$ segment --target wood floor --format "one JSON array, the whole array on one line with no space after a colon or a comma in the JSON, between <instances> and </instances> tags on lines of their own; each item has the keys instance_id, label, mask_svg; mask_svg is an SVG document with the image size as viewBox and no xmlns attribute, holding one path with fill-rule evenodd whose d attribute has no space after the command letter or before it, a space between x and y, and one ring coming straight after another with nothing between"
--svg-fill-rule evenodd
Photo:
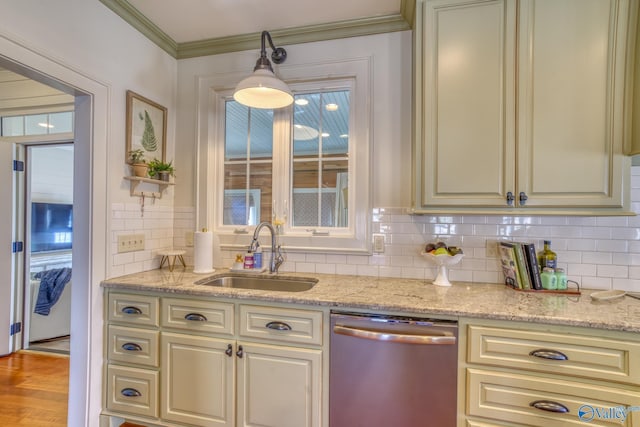
<instances>
[{"instance_id":1,"label":"wood floor","mask_svg":"<svg viewBox=\"0 0 640 427\"><path fill-rule=\"evenodd\" d=\"M67 410L69 367L69 356L26 351L22 351L5 357L0 357L0 426L62 427L67 425Z\"/></svg>"}]
</instances>

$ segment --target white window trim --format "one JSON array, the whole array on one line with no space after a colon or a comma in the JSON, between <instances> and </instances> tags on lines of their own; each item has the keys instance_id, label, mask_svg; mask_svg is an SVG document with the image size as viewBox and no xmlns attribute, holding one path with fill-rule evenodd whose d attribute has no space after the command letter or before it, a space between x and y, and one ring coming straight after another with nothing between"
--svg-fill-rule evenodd
<instances>
[{"instance_id":1,"label":"white window trim","mask_svg":"<svg viewBox=\"0 0 640 427\"><path fill-rule=\"evenodd\" d=\"M353 232L347 233L339 229L323 228L330 231L329 235L314 235L310 232L293 232L288 228L279 240L285 250L292 252L371 253L371 183L370 172L371 154L372 62L371 57L329 61L318 64L280 66L277 74L293 88L309 88L310 82L327 81L326 87L345 87L345 81L351 81L351 97L350 150L351 187L355 190L349 196L350 221L353 221ZM198 78L198 96L197 117L198 145L196 175L196 225L200 228L204 227L212 229L217 235L223 250L243 250L249 245L253 226L231 229L222 226L222 196L211 190L213 184L222 182L224 170L220 166L224 161L224 147L219 142L220 135L224 135L224 102L242 77L241 73L226 73ZM282 137L286 138L291 131L290 126L277 126L279 114L290 114L290 109L274 110L274 141ZM287 161L289 157L290 143L286 148L274 146L274 171L288 170L289 165L277 164L278 160ZM274 198L281 201L289 198L289 182L283 182L284 189L274 183ZM275 153L281 149L286 149L287 153Z\"/></svg>"}]
</instances>

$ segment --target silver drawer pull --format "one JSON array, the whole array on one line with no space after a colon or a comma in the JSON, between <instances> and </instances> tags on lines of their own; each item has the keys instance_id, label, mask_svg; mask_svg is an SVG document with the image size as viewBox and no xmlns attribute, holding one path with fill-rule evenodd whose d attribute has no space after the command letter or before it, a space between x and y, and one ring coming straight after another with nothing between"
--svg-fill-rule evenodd
<instances>
[{"instance_id":1,"label":"silver drawer pull","mask_svg":"<svg viewBox=\"0 0 640 427\"><path fill-rule=\"evenodd\" d=\"M126 397L139 397L143 395L137 390L133 388L125 388L121 390L121 394Z\"/></svg>"},{"instance_id":2,"label":"silver drawer pull","mask_svg":"<svg viewBox=\"0 0 640 427\"><path fill-rule=\"evenodd\" d=\"M545 349L537 349L539 350L534 350L529 353L530 356L532 356L549 360L569 360L567 356L563 353L559 351L555 350Z\"/></svg>"},{"instance_id":3,"label":"silver drawer pull","mask_svg":"<svg viewBox=\"0 0 640 427\"><path fill-rule=\"evenodd\" d=\"M136 352L138 351L142 351L142 347L139 345L135 343L129 343L131 342L127 343L124 343L121 347L123 350L128 351L132 351Z\"/></svg>"},{"instance_id":4,"label":"silver drawer pull","mask_svg":"<svg viewBox=\"0 0 640 427\"><path fill-rule=\"evenodd\" d=\"M266 324L265 327L273 330L286 331L292 330L291 326L286 323L278 321L273 321Z\"/></svg>"},{"instance_id":5,"label":"silver drawer pull","mask_svg":"<svg viewBox=\"0 0 640 427\"><path fill-rule=\"evenodd\" d=\"M132 306L126 306L121 309L121 311L123 314L132 315L140 315L143 313L142 312L138 307Z\"/></svg>"},{"instance_id":6,"label":"silver drawer pull","mask_svg":"<svg viewBox=\"0 0 640 427\"><path fill-rule=\"evenodd\" d=\"M538 409L550 412L559 413L569 413L569 409L565 406L557 402L545 400L538 400L530 403L530 406Z\"/></svg>"},{"instance_id":7,"label":"silver drawer pull","mask_svg":"<svg viewBox=\"0 0 640 427\"><path fill-rule=\"evenodd\" d=\"M202 322L207 321L207 319L204 315L197 313L190 313L184 316L185 320L192 321L197 321Z\"/></svg>"}]
</instances>

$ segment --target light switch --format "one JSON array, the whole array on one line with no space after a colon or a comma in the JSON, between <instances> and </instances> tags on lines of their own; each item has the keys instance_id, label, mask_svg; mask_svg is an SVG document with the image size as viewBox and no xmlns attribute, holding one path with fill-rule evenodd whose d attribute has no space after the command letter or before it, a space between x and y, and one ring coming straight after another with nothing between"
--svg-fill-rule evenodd
<instances>
[{"instance_id":1,"label":"light switch","mask_svg":"<svg viewBox=\"0 0 640 427\"><path fill-rule=\"evenodd\" d=\"M384 235L382 234L374 234L373 237L373 252L376 253L384 253L385 247L385 242Z\"/></svg>"}]
</instances>

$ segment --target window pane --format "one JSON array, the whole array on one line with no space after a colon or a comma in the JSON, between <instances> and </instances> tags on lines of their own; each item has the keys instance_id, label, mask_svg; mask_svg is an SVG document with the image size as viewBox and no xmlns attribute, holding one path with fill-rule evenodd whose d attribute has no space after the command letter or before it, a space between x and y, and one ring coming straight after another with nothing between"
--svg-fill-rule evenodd
<instances>
[{"instance_id":1,"label":"window pane","mask_svg":"<svg viewBox=\"0 0 640 427\"><path fill-rule=\"evenodd\" d=\"M230 165L225 165L224 182L223 223L226 225L244 225L248 224L249 216L249 209L251 206L251 200L249 200L249 195L247 191L246 178L246 165L242 164L232 164Z\"/></svg>"},{"instance_id":2,"label":"window pane","mask_svg":"<svg viewBox=\"0 0 640 427\"><path fill-rule=\"evenodd\" d=\"M48 133L65 133L73 131L73 112L62 112L60 113L53 113L49 114L49 125L51 126Z\"/></svg>"},{"instance_id":3,"label":"window pane","mask_svg":"<svg viewBox=\"0 0 640 427\"><path fill-rule=\"evenodd\" d=\"M328 92L323 94L323 111L322 151L323 155L346 155L348 151L349 119L349 91L338 91L334 92Z\"/></svg>"},{"instance_id":4,"label":"window pane","mask_svg":"<svg viewBox=\"0 0 640 427\"><path fill-rule=\"evenodd\" d=\"M12 136L24 136L24 123L23 116L16 116L14 117L2 117L2 135L7 137Z\"/></svg>"},{"instance_id":5,"label":"window pane","mask_svg":"<svg viewBox=\"0 0 640 427\"><path fill-rule=\"evenodd\" d=\"M307 94L295 95L294 108L293 139L293 153L294 157L313 156L317 156L319 151L321 120L320 112L321 98L321 94L318 93L314 94Z\"/></svg>"},{"instance_id":6,"label":"window pane","mask_svg":"<svg viewBox=\"0 0 640 427\"><path fill-rule=\"evenodd\" d=\"M273 110L257 109L250 109L251 116L250 119L250 130L249 134L250 138L250 151L251 159L264 158L272 158L273 144Z\"/></svg>"},{"instance_id":7,"label":"window pane","mask_svg":"<svg viewBox=\"0 0 640 427\"><path fill-rule=\"evenodd\" d=\"M225 131L225 159L224 174L225 178L223 208L223 225L257 225L260 221L271 221L272 193L272 173L273 123L272 111L268 111L249 108L231 100L226 102Z\"/></svg>"},{"instance_id":8,"label":"window pane","mask_svg":"<svg viewBox=\"0 0 640 427\"><path fill-rule=\"evenodd\" d=\"M248 224L252 225L256 225L260 222L268 221L271 222L272 212L272 188L273 184L272 173L272 162L267 162L263 163L250 163L250 178L249 185L252 191L256 191L259 192L261 202L257 211L258 213L257 222Z\"/></svg>"},{"instance_id":9,"label":"window pane","mask_svg":"<svg viewBox=\"0 0 640 427\"><path fill-rule=\"evenodd\" d=\"M249 108L234 101L226 101L225 106L225 160L238 159L246 159L247 155L247 147L249 136L248 118L249 116Z\"/></svg>"},{"instance_id":10,"label":"window pane","mask_svg":"<svg viewBox=\"0 0 640 427\"><path fill-rule=\"evenodd\" d=\"M31 115L25 116L25 135L36 135L47 134L49 124L48 123L47 114L40 114L38 115Z\"/></svg>"},{"instance_id":11,"label":"window pane","mask_svg":"<svg viewBox=\"0 0 640 427\"><path fill-rule=\"evenodd\" d=\"M348 227L348 215L347 206L349 163L348 157L349 149L349 91L334 91L309 94L296 94L296 105L294 111L293 138L292 209L292 226L337 227Z\"/></svg>"}]
</instances>

